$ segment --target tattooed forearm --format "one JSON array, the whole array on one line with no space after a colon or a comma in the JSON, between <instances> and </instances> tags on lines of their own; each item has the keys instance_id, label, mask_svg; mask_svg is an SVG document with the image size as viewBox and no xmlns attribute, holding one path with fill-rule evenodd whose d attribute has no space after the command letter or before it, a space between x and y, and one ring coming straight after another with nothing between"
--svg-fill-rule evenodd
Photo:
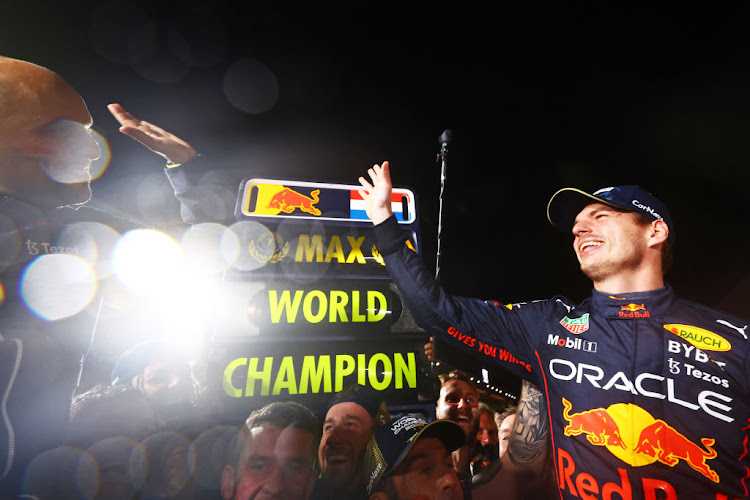
<instances>
[{"instance_id":1,"label":"tattooed forearm","mask_svg":"<svg viewBox=\"0 0 750 500\"><path fill-rule=\"evenodd\" d=\"M524 380L522 384L516 420L508 447L508 455L515 464L525 464L544 456L549 447L549 422L545 397L536 385Z\"/></svg>"}]
</instances>

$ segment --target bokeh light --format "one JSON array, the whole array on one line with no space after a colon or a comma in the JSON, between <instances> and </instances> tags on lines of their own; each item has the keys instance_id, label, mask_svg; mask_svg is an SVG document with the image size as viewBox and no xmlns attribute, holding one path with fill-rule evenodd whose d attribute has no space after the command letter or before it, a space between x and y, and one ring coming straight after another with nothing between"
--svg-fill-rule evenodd
<instances>
[{"instance_id":1,"label":"bokeh light","mask_svg":"<svg viewBox=\"0 0 750 500\"><path fill-rule=\"evenodd\" d=\"M190 50L187 43L178 31L171 27L159 26L152 22L148 22L141 25L138 29L134 30L130 39L128 48L131 67L143 78L159 84L176 83L188 75L190 67L183 61L190 58ZM166 40L163 40L162 34L166 34ZM175 52L179 53L181 57L176 56Z\"/></svg>"},{"instance_id":2,"label":"bokeh light","mask_svg":"<svg viewBox=\"0 0 750 500\"><path fill-rule=\"evenodd\" d=\"M167 224L175 218L175 214L179 213L179 205L173 196L170 196L171 188L165 175L161 172L146 175L141 179L136 188L135 200L136 208L142 220L146 220L155 225L160 225Z\"/></svg>"},{"instance_id":3,"label":"bokeh light","mask_svg":"<svg viewBox=\"0 0 750 500\"><path fill-rule=\"evenodd\" d=\"M58 238L57 246L67 253L75 254L88 262L94 271L97 278L101 279L110 276L113 272L112 261L112 251L120 236L118 232L104 224L92 222L81 222L67 225L61 232Z\"/></svg>"},{"instance_id":4,"label":"bokeh light","mask_svg":"<svg viewBox=\"0 0 750 500\"><path fill-rule=\"evenodd\" d=\"M202 223L191 226L182 236L181 245L184 253L186 266L188 270L204 273L211 273L220 272L227 268L230 263L235 260L239 245L235 243L234 250L230 247L231 238L223 246L224 240L223 236L227 228L221 224L213 223ZM233 260L227 262L225 255Z\"/></svg>"},{"instance_id":5,"label":"bokeh light","mask_svg":"<svg viewBox=\"0 0 750 500\"><path fill-rule=\"evenodd\" d=\"M125 233L115 245L113 258L115 271L120 281L137 294L148 295L162 295L170 289L172 284L179 280L183 265L183 253L177 242L167 235L158 231L146 229L139 229Z\"/></svg>"},{"instance_id":6,"label":"bokeh light","mask_svg":"<svg viewBox=\"0 0 750 500\"><path fill-rule=\"evenodd\" d=\"M271 69L259 60L247 58L238 60L231 64L225 72L223 86L224 93L229 102L238 109L253 114L259 114L270 110L277 102L279 95L277 78Z\"/></svg>"},{"instance_id":7,"label":"bokeh light","mask_svg":"<svg viewBox=\"0 0 750 500\"><path fill-rule=\"evenodd\" d=\"M132 2L106 0L99 3L92 9L89 24L89 40L95 51L100 55L112 62L126 64L130 62L130 54L129 47L132 36L145 25L152 22L144 9Z\"/></svg>"},{"instance_id":8,"label":"bokeh light","mask_svg":"<svg viewBox=\"0 0 750 500\"><path fill-rule=\"evenodd\" d=\"M115 436L100 440L88 448L78 461L75 478L81 497L86 500L92 500L96 498L131 498L139 485L134 483L129 473L129 462L134 450L138 445L136 440L123 436Z\"/></svg>"},{"instance_id":9,"label":"bokeh light","mask_svg":"<svg viewBox=\"0 0 750 500\"><path fill-rule=\"evenodd\" d=\"M232 267L240 271L249 271L261 268L269 262L276 262L281 259L285 248L283 242L278 241L277 236L262 224L252 221L241 221L230 226L231 233L226 233L222 242L222 249L227 259L235 252L235 237L239 247L236 257L232 260Z\"/></svg>"},{"instance_id":10,"label":"bokeh light","mask_svg":"<svg viewBox=\"0 0 750 500\"><path fill-rule=\"evenodd\" d=\"M109 166L111 162L111 149L107 140L102 134L93 129L89 129L90 135L97 143L101 151L101 156L96 160L92 161L89 171L91 180L95 180L102 176Z\"/></svg>"},{"instance_id":11,"label":"bokeh light","mask_svg":"<svg viewBox=\"0 0 750 500\"><path fill-rule=\"evenodd\" d=\"M224 26L221 20L215 13L205 9L186 10L176 12L169 24L182 35L188 46L189 54L184 51L175 51L175 55L180 58L190 55L190 59L183 59L184 62L194 67L205 68L218 64L224 59L228 50L229 40Z\"/></svg>"},{"instance_id":12,"label":"bokeh light","mask_svg":"<svg viewBox=\"0 0 750 500\"><path fill-rule=\"evenodd\" d=\"M66 254L46 254L37 258L28 265L21 278L20 293L22 298L29 309L41 318L49 320L56 320L74 315L81 311L91 302L97 291L97 282L96 277L89 263L77 256Z\"/></svg>"},{"instance_id":13,"label":"bokeh light","mask_svg":"<svg viewBox=\"0 0 750 500\"><path fill-rule=\"evenodd\" d=\"M46 146L47 151L40 157L39 165L42 171L51 179L57 182L67 184L88 183L91 178L90 167L95 160L101 157L101 149L93 134L83 124L76 121L61 118L44 127L49 136Z\"/></svg>"},{"instance_id":14,"label":"bokeh light","mask_svg":"<svg viewBox=\"0 0 750 500\"><path fill-rule=\"evenodd\" d=\"M61 446L46 451L33 458L27 465L21 485L22 495L16 498L82 498L92 498L87 496L92 489L96 490L96 484L86 483L81 484L76 477L76 469L81 459L85 456L85 452L77 448L66 446Z\"/></svg>"}]
</instances>

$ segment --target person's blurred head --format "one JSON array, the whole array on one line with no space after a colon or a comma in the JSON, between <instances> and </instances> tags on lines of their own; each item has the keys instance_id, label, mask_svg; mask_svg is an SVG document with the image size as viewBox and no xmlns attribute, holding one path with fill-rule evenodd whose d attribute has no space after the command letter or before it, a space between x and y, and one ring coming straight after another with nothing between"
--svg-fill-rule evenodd
<instances>
[{"instance_id":1,"label":"person's blurred head","mask_svg":"<svg viewBox=\"0 0 750 500\"><path fill-rule=\"evenodd\" d=\"M458 423L464 431L466 439L464 444L472 444L476 438L476 428L478 417L478 409L479 399L475 386L466 374L458 370L454 370L449 373L440 375L441 387L436 406L436 418L441 419L450 419Z\"/></svg>"},{"instance_id":2,"label":"person's blurred head","mask_svg":"<svg viewBox=\"0 0 750 500\"><path fill-rule=\"evenodd\" d=\"M177 404L189 403L195 395L197 388L191 373L191 368L186 355L182 354L177 343L164 339L155 339L140 343L121 354L116 362L111 374L111 381L112 385L126 384L141 392L150 401L161 407Z\"/></svg>"},{"instance_id":3,"label":"person's blurred head","mask_svg":"<svg viewBox=\"0 0 750 500\"><path fill-rule=\"evenodd\" d=\"M221 481L221 495L224 500L257 500L270 499L305 500L310 497L317 474L315 463L318 427L317 419L306 407L294 402L270 403L251 413L241 430L234 452L223 471Z\"/></svg>"},{"instance_id":4,"label":"person's blurred head","mask_svg":"<svg viewBox=\"0 0 750 500\"><path fill-rule=\"evenodd\" d=\"M454 422L446 420L437 420L429 424L420 418L407 415L391 422L389 425L376 430L367 448L365 459L365 476L367 480L366 488L371 500L460 500L464 497L461 485L453 465L452 452L464 444L464 431Z\"/></svg>"},{"instance_id":5,"label":"person's blurred head","mask_svg":"<svg viewBox=\"0 0 750 500\"><path fill-rule=\"evenodd\" d=\"M510 408L495 414L495 422L498 427L498 438L499 456L502 457L507 451L507 447L512 433L516 418L516 408Z\"/></svg>"},{"instance_id":6,"label":"person's blurred head","mask_svg":"<svg viewBox=\"0 0 750 500\"><path fill-rule=\"evenodd\" d=\"M42 207L52 207L84 203L91 198L89 166L102 154L100 148L88 131L92 124L92 119L82 98L63 78L48 69L25 61L0 56L0 192L7 194Z\"/></svg>"},{"instance_id":7,"label":"person's blurred head","mask_svg":"<svg viewBox=\"0 0 750 500\"><path fill-rule=\"evenodd\" d=\"M323 480L331 491L344 495L351 494L361 487L363 482L362 462L366 448L374 430L390 421L390 416L384 401L372 390L356 384L336 394L330 403L324 421L318 455Z\"/></svg>"},{"instance_id":8,"label":"person's blurred head","mask_svg":"<svg viewBox=\"0 0 750 500\"><path fill-rule=\"evenodd\" d=\"M495 412L484 403L480 402L479 407L478 429L476 437L477 441L483 446L490 445L497 445L498 441L498 428L494 419Z\"/></svg>"}]
</instances>

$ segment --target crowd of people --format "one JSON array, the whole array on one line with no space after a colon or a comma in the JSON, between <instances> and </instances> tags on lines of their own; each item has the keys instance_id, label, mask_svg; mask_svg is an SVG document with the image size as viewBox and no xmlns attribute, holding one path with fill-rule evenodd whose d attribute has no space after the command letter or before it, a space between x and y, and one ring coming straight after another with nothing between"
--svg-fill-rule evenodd
<instances>
[{"instance_id":1,"label":"crowd of people","mask_svg":"<svg viewBox=\"0 0 750 500\"><path fill-rule=\"evenodd\" d=\"M86 205L91 197L89 166L101 151L89 132L91 117L81 96L56 73L28 62L0 57L0 418L0 494L2 498L127 499L170 498L384 500L547 498L747 498L750 357L744 320L677 298L663 277L670 267L676 232L669 211L660 200L639 186L613 186L591 193L567 187L552 196L547 217L556 228L573 233L574 250L582 271L593 281L593 295L577 305L566 297L509 305L446 294L428 271L393 216L389 163L373 166L359 183L388 272L420 326L431 336L455 332L510 355L494 360L460 342L456 347L477 359L498 364L523 380L517 408L496 412L481 400L472 380L459 370L442 373L434 416L414 413L391 414L387 401L365 386L353 386L336 393L320 415L295 401L277 401L253 410L243 422L216 422L212 398L195 380L189 363L168 340L154 339L121 352L109 379L79 392L82 365L89 340L78 315L55 308L55 295L33 294L36 275L28 271L41 255L77 253L78 247L60 247L59 235L74 222L104 220L110 228L133 223ZM187 142L113 105L109 108L124 132L167 160L166 171L187 221L224 220L232 211L209 189L198 186L200 156ZM61 294L80 292L68 286Z\"/></svg>"},{"instance_id":2,"label":"crowd of people","mask_svg":"<svg viewBox=\"0 0 750 500\"><path fill-rule=\"evenodd\" d=\"M435 407L435 417L420 412L392 415L380 392L357 384L333 394L324 412L314 411L294 401L274 402L252 411L244 423L226 423L201 402L200 387L195 383L188 358L175 356L175 341L152 338L122 353L113 368L109 384L97 385L73 398L65 438L62 443L31 458L15 485L6 480L4 491L19 498L241 500L268 498L332 500L440 498L445 499L500 498L491 482L502 468L500 459L506 453L510 430L500 441L496 417L501 427L513 429L516 407L497 413L479 399L479 392L468 375L456 369L440 376L441 389Z\"/></svg>"}]
</instances>

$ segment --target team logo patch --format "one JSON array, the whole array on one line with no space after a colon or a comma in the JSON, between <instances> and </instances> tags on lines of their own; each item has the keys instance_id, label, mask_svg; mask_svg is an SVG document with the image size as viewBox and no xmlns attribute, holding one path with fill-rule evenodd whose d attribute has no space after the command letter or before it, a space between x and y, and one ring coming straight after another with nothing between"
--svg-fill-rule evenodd
<instances>
[{"instance_id":1,"label":"team logo patch","mask_svg":"<svg viewBox=\"0 0 750 500\"><path fill-rule=\"evenodd\" d=\"M579 318L571 319L566 316L560 321L560 325L572 333L577 335L583 333L589 329L589 313L585 313L584 315Z\"/></svg>"},{"instance_id":2,"label":"team logo patch","mask_svg":"<svg viewBox=\"0 0 750 500\"><path fill-rule=\"evenodd\" d=\"M729 351L731 348L731 343L719 335L710 331L698 327L680 324L667 324L663 325L665 329L702 350L721 351Z\"/></svg>"},{"instance_id":3,"label":"team logo patch","mask_svg":"<svg viewBox=\"0 0 750 500\"><path fill-rule=\"evenodd\" d=\"M604 447L618 458L634 467L649 465L657 461L672 467L683 461L695 471L716 483L720 482L719 476L709 462L717 457L717 452L714 448L715 438L702 437L699 444L681 433L664 420L654 418L649 412L638 406L627 403L617 403L605 408L595 408L578 412L571 412L572 405L567 399L562 398L563 416L567 423L564 429L564 436L584 436L590 444Z\"/></svg>"},{"instance_id":4,"label":"team logo patch","mask_svg":"<svg viewBox=\"0 0 750 500\"><path fill-rule=\"evenodd\" d=\"M650 317L650 312L646 308L645 304L637 304L632 303L622 306L620 306L619 317L624 318L646 318Z\"/></svg>"}]
</instances>

